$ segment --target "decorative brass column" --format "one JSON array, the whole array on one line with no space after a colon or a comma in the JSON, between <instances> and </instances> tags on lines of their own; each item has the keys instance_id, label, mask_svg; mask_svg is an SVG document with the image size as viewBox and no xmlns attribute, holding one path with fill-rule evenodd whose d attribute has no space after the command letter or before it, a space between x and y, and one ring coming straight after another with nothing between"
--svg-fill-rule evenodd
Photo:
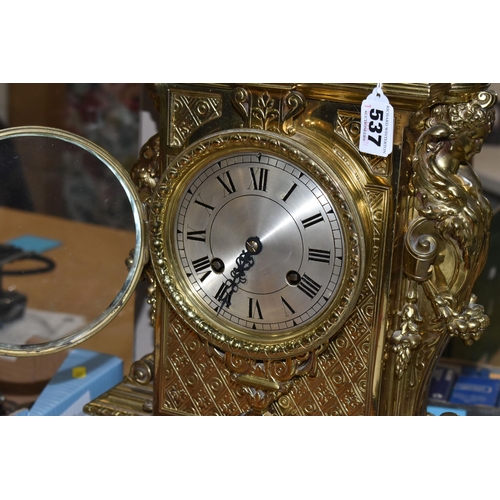
<instances>
[{"instance_id":1,"label":"decorative brass column","mask_svg":"<svg viewBox=\"0 0 500 500\"><path fill-rule=\"evenodd\" d=\"M384 375L383 412L391 414L425 413L429 380L436 362L451 337L460 337L467 345L478 340L490 321L472 293L472 288L485 264L489 240L489 230L492 214L490 204L483 194L481 184L470 163L473 156L480 151L484 139L491 130L494 120L493 106L497 97L488 92L480 92L464 103L454 99L424 107L411 117L408 130L411 164L406 200L401 201L405 223L401 228L401 238L403 278L393 286L399 290L398 301L401 305L392 322L392 332L385 358L387 362Z\"/></svg>"}]
</instances>

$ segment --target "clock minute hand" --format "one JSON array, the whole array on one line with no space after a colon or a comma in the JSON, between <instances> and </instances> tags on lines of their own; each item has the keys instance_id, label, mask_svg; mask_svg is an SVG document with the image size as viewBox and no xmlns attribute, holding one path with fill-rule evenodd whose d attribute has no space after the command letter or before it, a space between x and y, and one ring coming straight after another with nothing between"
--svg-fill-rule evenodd
<instances>
[{"instance_id":1,"label":"clock minute hand","mask_svg":"<svg viewBox=\"0 0 500 500\"><path fill-rule=\"evenodd\" d=\"M246 250L243 250L236 260L236 267L231 272L231 280L226 280L223 294L220 299L220 305L217 310L218 315L224 306L229 306L232 295L238 291L240 283L246 283L246 278L245 274L255 263L253 256L259 254L262 250L262 245L259 238L257 236L248 238L245 245Z\"/></svg>"}]
</instances>

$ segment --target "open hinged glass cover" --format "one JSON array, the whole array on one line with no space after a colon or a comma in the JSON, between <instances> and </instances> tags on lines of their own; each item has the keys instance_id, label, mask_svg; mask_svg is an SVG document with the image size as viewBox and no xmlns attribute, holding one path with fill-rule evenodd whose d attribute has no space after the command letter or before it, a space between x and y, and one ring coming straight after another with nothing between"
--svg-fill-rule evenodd
<instances>
[{"instance_id":1,"label":"open hinged glass cover","mask_svg":"<svg viewBox=\"0 0 500 500\"><path fill-rule=\"evenodd\" d=\"M106 326L122 309L131 296L140 277L145 258L144 209L128 173L119 162L103 149L86 139L61 130L42 127L20 127L0 131L0 355L25 356L56 352L79 344Z\"/></svg>"}]
</instances>

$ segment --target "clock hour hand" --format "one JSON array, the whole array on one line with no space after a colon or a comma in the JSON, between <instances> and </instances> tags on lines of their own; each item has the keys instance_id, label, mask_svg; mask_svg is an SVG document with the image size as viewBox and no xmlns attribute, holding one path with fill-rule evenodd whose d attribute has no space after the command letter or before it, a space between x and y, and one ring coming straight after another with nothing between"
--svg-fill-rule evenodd
<instances>
[{"instance_id":1,"label":"clock hour hand","mask_svg":"<svg viewBox=\"0 0 500 500\"><path fill-rule=\"evenodd\" d=\"M254 236L247 239L245 246L245 250L243 250L236 260L236 267L231 272L231 279L226 280L216 297L220 300L220 305L217 310L218 315L224 306L230 307L231 296L238 291L240 283L246 283L246 278L245 274L254 264L253 256L259 254L262 250L262 244L258 237Z\"/></svg>"}]
</instances>

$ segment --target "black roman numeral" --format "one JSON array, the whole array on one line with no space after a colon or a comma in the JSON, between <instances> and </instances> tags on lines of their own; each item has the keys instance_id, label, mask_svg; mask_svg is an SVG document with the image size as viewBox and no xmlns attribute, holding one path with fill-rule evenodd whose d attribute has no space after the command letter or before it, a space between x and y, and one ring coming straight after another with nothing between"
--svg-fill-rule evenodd
<instances>
[{"instance_id":1,"label":"black roman numeral","mask_svg":"<svg viewBox=\"0 0 500 500\"><path fill-rule=\"evenodd\" d=\"M313 261L330 264L330 258L331 252L328 250L323 250L311 248L309 248L308 257L308 261Z\"/></svg>"},{"instance_id":2,"label":"black roman numeral","mask_svg":"<svg viewBox=\"0 0 500 500\"><path fill-rule=\"evenodd\" d=\"M229 173L230 172L225 172L221 176L217 176L217 179L223 187L225 191L229 195L235 193L236 189Z\"/></svg>"},{"instance_id":3,"label":"black roman numeral","mask_svg":"<svg viewBox=\"0 0 500 500\"><path fill-rule=\"evenodd\" d=\"M187 239L196 241L200 241L205 242L206 240L206 230L202 230L200 231L188 231L187 234Z\"/></svg>"},{"instance_id":4,"label":"black roman numeral","mask_svg":"<svg viewBox=\"0 0 500 500\"><path fill-rule=\"evenodd\" d=\"M199 197L193 202L205 208L210 211L214 211L214 207L206 203L202 200L201 196L197 196Z\"/></svg>"},{"instance_id":5,"label":"black roman numeral","mask_svg":"<svg viewBox=\"0 0 500 500\"><path fill-rule=\"evenodd\" d=\"M215 295L215 299L220 301L223 296L224 295L227 288L224 282L220 287L218 291Z\"/></svg>"},{"instance_id":6,"label":"black roman numeral","mask_svg":"<svg viewBox=\"0 0 500 500\"><path fill-rule=\"evenodd\" d=\"M286 318L287 317L290 315L289 313L293 314L291 315L295 314L295 311L287 301L282 297L281 296L281 300L284 308L285 314Z\"/></svg>"},{"instance_id":7,"label":"black roman numeral","mask_svg":"<svg viewBox=\"0 0 500 500\"><path fill-rule=\"evenodd\" d=\"M225 284L227 283L222 283L222 284L215 295L215 299L219 301L221 301L225 299L225 305L230 308L231 302L232 291L227 295L226 293L229 287Z\"/></svg>"},{"instance_id":8,"label":"black roman numeral","mask_svg":"<svg viewBox=\"0 0 500 500\"><path fill-rule=\"evenodd\" d=\"M258 317L262 321L263 317L260 305L258 300L255 300L255 304L254 305L254 300L252 298L248 298L249 302L248 315L249 318L254 318L256 313Z\"/></svg>"},{"instance_id":9,"label":"black roman numeral","mask_svg":"<svg viewBox=\"0 0 500 500\"><path fill-rule=\"evenodd\" d=\"M301 221L305 229L312 226L323 221L324 221L323 216L320 214L322 213L318 213L314 215Z\"/></svg>"},{"instance_id":10,"label":"black roman numeral","mask_svg":"<svg viewBox=\"0 0 500 500\"><path fill-rule=\"evenodd\" d=\"M297 184L294 183L287 193L286 193L282 199L285 203L287 200L293 192L297 187Z\"/></svg>"},{"instance_id":11,"label":"black roman numeral","mask_svg":"<svg viewBox=\"0 0 500 500\"><path fill-rule=\"evenodd\" d=\"M197 274L198 274L202 273L208 269L200 279L203 282L211 273L212 272L210 268L211 265L208 256L206 256L199 259L193 260L192 263L193 267Z\"/></svg>"},{"instance_id":12,"label":"black roman numeral","mask_svg":"<svg viewBox=\"0 0 500 500\"><path fill-rule=\"evenodd\" d=\"M321 286L308 276L305 273L302 277L300 282L297 288L307 295L310 299L314 298L319 291Z\"/></svg>"},{"instance_id":13,"label":"black roman numeral","mask_svg":"<svg viewBox=\"0 0 500 500\"><path fill-rule=\"evenodd\" d=\"M250 171L252 180L252 186L254 190L267 191L267 186L268 176L269 170L264 168L259 168L255 170L253 167L250 167Z\"/></svg>"}]
</instances>

